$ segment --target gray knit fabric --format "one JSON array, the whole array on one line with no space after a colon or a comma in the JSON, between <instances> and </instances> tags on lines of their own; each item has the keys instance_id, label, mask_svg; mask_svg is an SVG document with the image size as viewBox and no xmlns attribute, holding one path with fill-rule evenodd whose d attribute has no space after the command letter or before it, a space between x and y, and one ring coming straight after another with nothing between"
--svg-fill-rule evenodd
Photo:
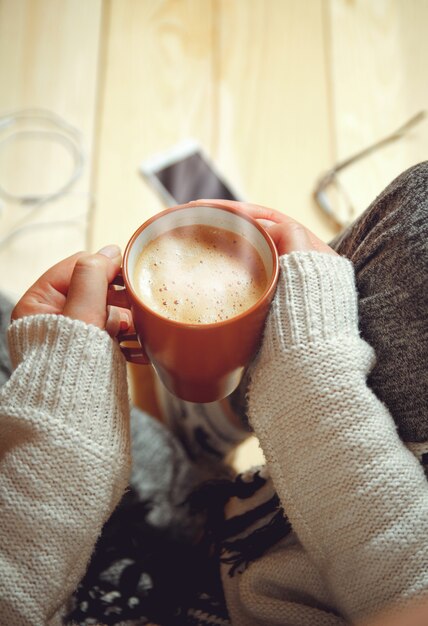
<instances>
[{"instance_id":1,"label":"gray knit fabric","mask_svg":"<svg viewBox=\"0 0 428 626\"><path fill-rule=\"evenodd\" d=\"M0 386L2 386L8 379L11 373L11 366L8 349L6 338L6 331L10 321L10 317L13 306L11 302L6 297L0 293Z\"/></svg>"},{"instance_id":2,"label":"gray knit fabric","mask_svg":"<svg viewBox=\"0 0 428 626\"><path fill-rule=\"evenodd\" d=\"M194 515L190 516L186 500L191 492L203 482L216 478L225 478L231 475L231 469L217 459L215 463L201 460L196 466L189 457L180 440L161 423L139 409L134 407L131 412L132 471L130 485L135 491L138 500L142 502L150 502L150 510L147 516L147 522L154 527L168 531L168 536L175 539L192 539L200 532L203 519Z\"/></svg>"},{"instance_id":3,"label":"gray knit fabric","mask_svg":"<svg viewBox=\"0 0 428 626\"><path fill-rule=\"evenodd\" d=\"M362 336L375 350L377 362L369 377L369 385L389 409L398 427L399 434L404 441L420 442L428 439L428 322L428 160L407 170L392 182L371 205L358 221L331 244L339 253L349 258L354 263L359 299L360 328Z\"/></svg>"}]
</instances>

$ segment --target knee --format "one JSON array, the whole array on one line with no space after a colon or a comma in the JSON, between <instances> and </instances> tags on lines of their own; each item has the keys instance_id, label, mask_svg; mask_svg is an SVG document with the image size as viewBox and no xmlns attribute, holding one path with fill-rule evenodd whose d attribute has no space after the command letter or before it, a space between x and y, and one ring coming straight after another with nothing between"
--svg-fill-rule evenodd
<instances>
[{"instance_id":1,"label":"knee","mask_svg":"<svg viewBox=\"0 0 428 626\"><path fill-rule=\"evenodd\" d=\"M381 217L391 217L393 222L405 223L409 225L425 221L428 213L428 160L411 167L402 173L395 179L388 186L372 204L369 210L374 210L379 212Z\"/></svg>"},{"instance_id":2,"label":"knee","mask_svg":"<svg viewBox=\"0 0 428 626\"><path fill-rule=\"evenodd\" d=\"M412 166L399 175L393 182L398 181L402 184L406 186L421 186L426 189L428 185L428 160Z\"/></svg>"},{"instance_id":3,"label":"knee","mask_svg":"<svg viewBox=\"0 0 428 626\"><path fill-rule=\"evenodd\" d=\"M350 229L359 241L376 239L384 245L391 239L397 240L397 238L402 242L416 239L420 242L428 238L428 160L410 168L401 174L388 185L384 191L380 194Z\"/></svg>"}]
</instances>

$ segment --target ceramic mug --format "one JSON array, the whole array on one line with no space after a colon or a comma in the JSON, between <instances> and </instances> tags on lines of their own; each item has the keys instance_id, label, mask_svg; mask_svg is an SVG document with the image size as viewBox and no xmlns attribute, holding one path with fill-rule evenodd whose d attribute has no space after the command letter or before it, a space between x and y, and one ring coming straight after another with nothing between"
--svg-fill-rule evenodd
<instances>
[{"instance_id":1,"label":"ceramic mug","mask_svg":"<svg viewBox=\"0 0 428 626\"><path fill-rule=\"evenodd\" d=\"M151 364L168 390L183 400L202 403L220 400L234 391L238 385L246 368L257 351L262 336L264 325L276 287L279 271L278 253L270 236L258 222L237 209L222 206L214 201L197 201L167 209L151 218L138 228L129 241L124 252L122 271L116 284L121 283L125 291L133 319L136 335L119 337L122 350L128 361L141 364ZM180 226L207 225L235 233L247 239L257 250L262 260L267 277L266 286L260 297L251 307L239 314L213 323L185 323L168 318L151 309L137 292L134 274L137 262L142 251L153 239ZM130 339L138 339L138 347L127 347L126 342ZM115 304L114 291L109 295L109 304Z\"/></svg>"}]
</instances>

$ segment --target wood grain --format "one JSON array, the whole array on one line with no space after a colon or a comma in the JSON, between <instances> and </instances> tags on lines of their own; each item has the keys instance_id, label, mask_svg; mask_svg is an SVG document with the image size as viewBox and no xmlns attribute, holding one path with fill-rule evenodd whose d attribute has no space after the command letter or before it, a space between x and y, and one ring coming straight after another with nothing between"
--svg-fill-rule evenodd
<instances>
[{"instance_id":1,"label":"wood grain","mask_svg":"<svg viewBox=\"0 0 428 626\"><path fill-rule=\"evenodd\" d=\"M48 267L66 255L86 246L86 220L90 203L89 196L89 180L97 85L99 33L101 1L83 2L76 0L0 0L0 114L29 107L41 107L55 112L80 131L86 159L84 172L79 181L63 199L47 204L30 223L50 223L50 226L30 228L0 248L0 261L2 268L2 289L15 299ZM49 193L62 185L71 174L73 163L66 150L53 140L26 141L0 144L0 184L14 193ZM0 240L9 233L29 213L29 208L14 202L4 202L0 221ZM53 224L67 219L68 225ZM0 140L6 136L3 129Z\"/></svg>"},{"instance_id":2,"label":"wood grain","mask_svg":"<svg viewBox=\"0 0 428 626\"><path fill-rule=\"evenodd\" d=\"M213 140L213 133L216 126L213 117L213 82L212 5L210 1L183 0L179 2L124 0L112 0L109 4L109 18L106 27L107 45L97 153L97 173L94 183L96 206L92 227L91 246L96 248L112 240L123 246L136 228L148 217L164 207L158 197L137 172L141 161L187 137L193 137L209 148Z\"/></svg>"},{"instance_id":3,"label":"wood grain","mask_svg":"<svg viewBox=\"0 0 428 626\"><path fill-rule=\"evenodd\" d=\"M313 0L309 3L298 0L255 0L232 2L221 0L217 17L218 63L217 71L219 96L217 157L222 169L236 181L247 199L286 212L312 229L322 238L328 239L332 233L331 226L312 202L312 191L318 177L330 164L333 157L329 112L329 90L325 51L325 36L322 1Z\"/></svg>"},{"instance_id":4,"label":"wood grain","mask_svg":"<svg viewBox=\"0 0 428 626\"><path fill-rule=\"evenodd\" d=\"M332 107L336 142L336 160L343 159L391 133L421 109L428 110L428 84L425 67L428 56L428 40L426 36L426 26L428 22L428 3L423 0L329 0L329 25L331 36ZM403 170L427 157L428 145L428 120L411 130L408 136L384 148L349 168L340 178L358 214L362 211L387 184Z\"/></svg>"}]
</instances>

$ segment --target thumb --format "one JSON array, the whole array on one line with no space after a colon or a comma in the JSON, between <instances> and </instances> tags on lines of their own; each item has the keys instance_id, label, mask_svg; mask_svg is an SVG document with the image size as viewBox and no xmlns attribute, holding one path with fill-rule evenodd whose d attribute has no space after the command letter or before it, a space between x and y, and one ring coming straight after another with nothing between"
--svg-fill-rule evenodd
<instances>
[{"instance_id":1,"label":"thumb","mask_svg":"<svg viewBox=\"0 0 428 626\"><path fill-rule=\"evenodd\" d=\"M97 254L81 256L76 262L70 282L65 305L63 311L63 315L97 326L101 329L105 328L107 317L107 294L108 286L119 270L121 261L120 249L114 245L103 248Z\"/></svg>"}]
</instances>

